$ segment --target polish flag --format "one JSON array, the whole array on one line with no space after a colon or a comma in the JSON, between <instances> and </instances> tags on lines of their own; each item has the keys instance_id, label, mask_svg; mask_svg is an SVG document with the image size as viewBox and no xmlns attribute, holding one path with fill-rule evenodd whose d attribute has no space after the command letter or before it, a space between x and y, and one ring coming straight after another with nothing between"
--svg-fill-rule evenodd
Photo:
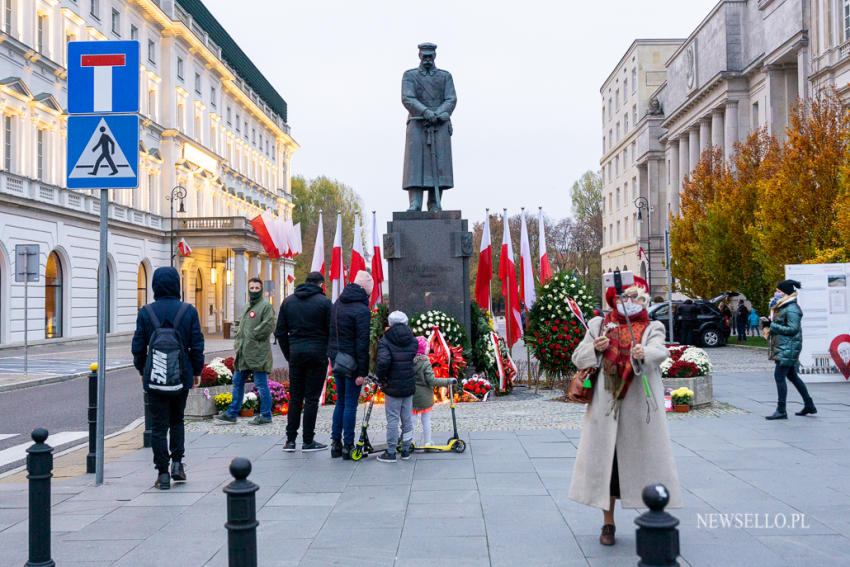
<instances>
[{"instance_id":1,"label":"polish flag","mask_svg":"<svg viewBox=\"0 0 850 567\"><path fill-rule=\"evenodd\" d=\"M183 239L181 239L178 244L178 248L182 256L186 257L191 255L192 250L188 243Z\"/></svg>"},{"instance_id":2,"label":"polish flag","mask_svg":"<svg viewBox=\"0 0 850 567\"><path fill-rule=\"evenodd\" d=\"M504 222L503 235L503 240L501 248L499 267L499 278L501 282L503 296L506 302L506 326L507 343L510 348L522 336L522 324L519 303L519 296L516 278L516 271L514 262L507 211L504 209L503 218Z\"/></svg>"},{"instance_id":3,"label":"polish flag","mask_svg":"<svg viewBox=\"0 0 850 567\"><path fill-rule=\"evenodd\" d=\"M359 215L355 214L354 240L353 245L349 273L349 282L353 283L358 272L366 269L366 266L363 251L363 234L361 225Z\"/></svg>"},{"instance_id":4,"label":"polish flag","mask_svg":"<svg viewBox=\"0 0 850 567\"><path fill-rule=\"evenodd\" d=\"M332 285L331 301L335 302L339 296L345 283L345 271L342 254L342 245L341 241L342 235L342 220L341 213L338 213L336 228L332 253L332 262L330 278Z\"/></svg>"},{"instance_id":5,"label":"polish flag","mask_svg":"<svg viewBox=\"0 0 850 567\"><path fill-rule=\"evenodd\" d=\"M265 251L272 257L278 257L278 251L275 239L277 233L276 220L273 216L270 210L265 210L262 214L257 216L250 221Z\"/></svg>"},{"instance_id":6,"label":"polish flag","mask_svg":"<svg viewBox=\"0 0 850 567\"><path fill-rule=\"evenodd\" d=\"M520 258L521 264L520 268L521 278L521 297L526 309L531 309L536 299L535 285L529 241L526 221L524 209L522 209L521 218L521 254Z\"/></svg>"},{"instance_id":7,"label":"polish flag","mask_svg":"<svg viewBox=\"0 0 850 567\"><path fill-rule=\"evenodd\" d=\"M542 209L543 208L539 206L538 221L539 248L540 262L540 283L543 284L550 280L553 276L547 255L545 233L544 219Z\"/></svg>"},{"instance_id":8,"label":"polish flag","mask_svg":"<svg viewBox=\"0 0 850 567\"><path fill-rule=\"evenodd\" d=\"M372 275L374 283L372 293L370 300L370 309L374 308L375 304L382 303L382 283L384 279L382 267L381 248L379 240L379 234L377 228L377 222L375 212L373 210L373 221L372 225L373 241L373 255L371 261Z\"/></svg>"},{"instance_id":9,"label":"polish flag","mask_svg":"<svg viewBox=\"0 0 850 567\"><path fill-rule=\"evenodd\" d=\"M640 246L638 252L638 260L641 261L648 261L648 258L646 253L642 246Z\"/></svg>"},{"instance_id":10,"label":"polish flag","mask_svg":"<svg viewBox=\"0 0 850 567\"><path fill-rule=\"evenodd\" d=\"M317 228L317 233L311 267L311 272L319 272L325 275L324 255L323 230L323 222L322 213L320 210Z\"/></svg>"},{"instance_id":11,"label":"polish flag","mask_svg":"<svg viewBox=\"0 0 850 567\"><path fill-rule=\"evenodd\" d=\"M301 226L299 222L291 228L289 235L289 257L294 257L300 255L302 252L302 243Z\"/></svg>"},{"instance_id":12,"label":"polish flag","mask_svg":"<svg viewBox=\"0 0 850 567\"><path fill-rule=\"evenodd\" d=\"M491 307L490 286L492 278L492 252L489 222L490 218L489 209L486 209L486 218L482 233L478 265L475 288L475 299L481 309L491 311Z\"/></svg>"}]
</instances>

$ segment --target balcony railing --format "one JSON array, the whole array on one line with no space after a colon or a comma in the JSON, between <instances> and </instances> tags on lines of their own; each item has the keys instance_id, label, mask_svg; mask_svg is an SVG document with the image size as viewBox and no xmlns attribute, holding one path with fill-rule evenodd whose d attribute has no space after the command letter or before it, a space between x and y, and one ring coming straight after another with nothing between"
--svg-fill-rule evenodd
<instances>
[{"instance_id":1,"label":"balcony railing","mask_svg":"<svg viewBox=\"0 0 850 567\"><path fill-rule=\"evenodd\" d=\"M175 228L178 230L204 230L227 229L246 229L249 221L244 217L235 216L233 217L205 217L185 218L175 219Z\"/></svg>"}]
</instances>

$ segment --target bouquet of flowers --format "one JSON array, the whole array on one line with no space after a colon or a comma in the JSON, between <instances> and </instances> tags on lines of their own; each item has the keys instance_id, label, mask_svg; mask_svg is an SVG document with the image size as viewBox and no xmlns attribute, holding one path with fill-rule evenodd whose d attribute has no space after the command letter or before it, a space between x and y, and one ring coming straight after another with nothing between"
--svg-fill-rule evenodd
<instances>
[{"instance_id":1,"label":"bouquet of flowers","mask_svg":"<svg viewBox=\"0 0 850 567\"><path fill-rule=\"evenodd\" d=\"M217 357L204 366L201 375L201 387L207 387L221 385L227 385L232 384L233 372L233 357L226 359Z\"/></svg>"},{"instance_id":2,"label":"bouquet of flowers","mask_svg":"<svg viewBox=\"0 0 850 567\"><path fill-rule=\"evenodd\" d=\"M570 309L566 299L571 298L577 303L586 321L591 319L595 300L590 290L577 278L565 271L561 271L539 289L537 300L528 314L528 322L525 334L525 340L547 374L551 376L566 376L573 367L571 360L572 355L585 333L584 327Z\"/></svg>"},{"instance_id":3,"label":"bouquet of flowers","mask_svg":"<svg viewBox=\"0 0 850 567\"><path fill-rule=\"evenodd\" d=\"M270 391L273 405L278 405L289 402L289 394L287 393L283 384L270 380L269 379L268 384Z\"/></svg>"},{"instance_id":4,"label":"bouquet of flowers","mask_svg":"<svg viewBox=\"0 0 850 567\"><path fill-rule=\"evenodd\" d=\"M671 392L671 397L673 405L691 405L693 398L693 391L685 387L681 387Z\"/></svg>"},{"instance_id":5,"label":"bouquet of flowers","mask_svg":"<svg viewBox=\"0 0 850 567\"><path fill-rule=\"evenodd\" d=\"M668 348L670 356L662 362L660 366L663 377L675 378L673 377L687 378L706 375L711 372L712 366L707 352L703 349L691 346L668 345Z\"/></svg>"},{"instance_id":6,"label":"bouquet of flowers","mask_svg":"<svg viewBox=\"0 0 850 567\"><path fill-rule=\"evenodd\" d=\"M326 382L324 403L332 405L336 403L337 397L337 391L334 378L332 375L328 377Z\"/></svg>"},{"instance_id":7,"label":"bouquet of flowers","mask_svg":"<svg viewBox=\"0 0 850 567\"><path fill-rule=\"evenodd\" d=\"M259 402L258 397L256 393L252 391L244 394L243 398L243 402L241 408L243 410L257 410L259 407Z\"/></svg>"},{"instance_id":8,"label":"bouquet of flowers","mask_svg":"<svg viewBox=\"0 0 850 567\"><path fill-rule=\"evenodd\" d=\"M226 392L217 395L214 397L214 401L216 410L221 411L226 411L232 402L232 395L230 392Z\"/></svg>"},{"instance_id":9,"label":"bouquet of flowers","mask_svg":"<svg viewBox=\"0 0 850 567\"><path fill-rule=\"evenodd\" d=\"M358 403L368 403L375 394L377 390L377 387L374 383L368 382L363 386L359 398Z\"/></svg>"},{"instance_id":10,"label":"bouquet of flowers","mask_svg":"<svg viewBox=\"0 0 850 567\"><path fill-rule=\"evenodd\" d=\"M453 316L442 311L432 310L427 312L414 314L409 321L409 326L415 335L429 338L432 333L434 327L438 327L446 342L451 346L456 347L460 347L466 357L470 348L469 338L463 325Z\"/></svg>"},{"instance_id":11,"label":"bouquet of flowers","mask_svg":"<svg viewBox=\"0 0 850 567\"><path fill-rule=\"evenodd\" d=\"M477 398L484 399L491 390L492 386L486 378L474 373L474 375L470 378L462 380L462 386L464 391L472 394Z\"/></svg>"}]
</instances>

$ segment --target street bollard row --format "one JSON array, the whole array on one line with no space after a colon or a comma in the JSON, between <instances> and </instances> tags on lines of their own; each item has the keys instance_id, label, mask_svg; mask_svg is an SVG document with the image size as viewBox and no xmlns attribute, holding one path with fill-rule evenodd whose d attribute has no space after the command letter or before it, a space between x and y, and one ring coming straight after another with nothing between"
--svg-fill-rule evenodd
<instances>
[{"instance_id":1,"label":"street bollard row","mask_svg":"<svg viewBox=\"0 0 850 567\"><path fill-rule=\"evenodd\" d=\"M259 523L256 518L256 503L255 494L259 490L259 486L246 479L252 470L251 462L246 458L237 457L232 460L229 469L235 480L222 489L227 494L227 520L225 527L228 531L228 551L229 567L257 567L258 562L256 530Z\"/></svg>"},{"instance_id":2,"label":"street bollard row","mask_svg":"<svg viewBox=\"0 0 850 567\"><path fill-rule=\"evenodd\" d=\"M51 516L50 512L51 498L51 483L53 464L53 448L45 443L48 436L48 430L41 428L36 428L31 434L34 444L27 449L27 467L29 486L29 545L28 560L24 567L53 567L55 564L51 557Z\"/></svg>"},{"instance_id":3,"label":"street bollard row","mask_svg":"<svg viewBox=\"0 0 850 567\"><path fill-rule=\"evenodd\" d=\"M638 527L636 531L636 551L640 559L638 567L670 567L678 565L677 559L679 555L679 534L677 528L679 520L663 510L669 501L669 492L663 484L653 484L645 487L642 493L642 498L649 510L634 520Z\"/></svg>"}]
</instances>

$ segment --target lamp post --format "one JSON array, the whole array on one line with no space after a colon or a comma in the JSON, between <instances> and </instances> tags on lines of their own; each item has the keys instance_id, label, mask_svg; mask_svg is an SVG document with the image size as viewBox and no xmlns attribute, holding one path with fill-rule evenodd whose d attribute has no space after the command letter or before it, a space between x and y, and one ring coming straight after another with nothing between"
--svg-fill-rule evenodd
<instances>
[{"instance_id":1,"label":"lamp post","mask_svg":"<svg viewBox=\"0 0 850 567\"><path fill-rule=\"evenodd\" d=\"M165 199L170 201L170 263L171 267L174 267L175 250L174 249L174 228L173 224L174 214L173 202L176 198L180 200L178 213L185 213L183 201L187 194L186 189L178 185L171 190L170 195L165 197Z\"/></svg>"},{"instance_id":2,"label":"lamp post","mask_svg":"<svg viewBox=\"0 0 850 567\"><path fill-rule=\"evenodd\" d=\"M637 221L642 221L642 209L646 209L647 213L647 242L648 246L646 251L648 268L647 271L647 276L650 298L651 302L652 292L651 265L651 208L649 201L646 197L640 196L635 199L634 203L638 211Z\"/></svg>"}]
</instances>

